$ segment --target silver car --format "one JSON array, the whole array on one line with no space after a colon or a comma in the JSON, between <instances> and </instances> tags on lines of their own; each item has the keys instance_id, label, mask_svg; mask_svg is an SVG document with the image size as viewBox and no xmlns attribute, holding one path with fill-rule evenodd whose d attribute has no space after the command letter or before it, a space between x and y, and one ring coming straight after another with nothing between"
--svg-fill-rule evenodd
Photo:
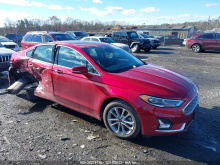
<instances>
[{"instance_id":1,"label":"silver car","mask_svg":"<svg viewBox=\"0 0 220 165\"><path fill-rule=\"evenodd\" d=\"M123 49L128 52L130 52L130 49L128 45L120 43L115 43L111 38L107 37L93 36L89 36L91 37L85 37L80 40L87 41L103 42L108 43L114 45Z\"/></svg>"}]
</instances>

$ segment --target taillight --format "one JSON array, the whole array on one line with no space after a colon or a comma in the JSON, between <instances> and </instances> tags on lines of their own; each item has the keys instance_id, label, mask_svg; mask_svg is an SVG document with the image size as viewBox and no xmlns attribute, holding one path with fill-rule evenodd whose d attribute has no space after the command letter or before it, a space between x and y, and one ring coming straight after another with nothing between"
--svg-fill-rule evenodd
<instances>
[{"instance_id":1,"label":"taillight","mask_svg":"<svg viewBox=\"0 0 220 165\"><path fill-rule=\"evenodd\" d=\"M16 38L14 38L14 41L16 41Z\"/></svg>"},{"instance_id":2,"label":"taillight","mask_svg":"<svg viewBox=\"0 0 220 165\"><path fill-rule=\"evenodd\" d=\"M190 39L186 42L190 43L192 40L193 39Z\"/></svg>"}]
</instances>

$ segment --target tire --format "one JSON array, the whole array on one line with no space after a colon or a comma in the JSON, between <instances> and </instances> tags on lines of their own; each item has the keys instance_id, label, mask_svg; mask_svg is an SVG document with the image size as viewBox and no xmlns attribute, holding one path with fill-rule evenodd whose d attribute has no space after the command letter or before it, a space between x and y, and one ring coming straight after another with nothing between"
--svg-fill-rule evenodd
<instances>
[{"instance_id":1,"label":"tire","mask_svg":"<svg viewBox=\"0 0 220 165\"><path fill-rule=\"evenodd\" d=\"M136 112L129 104L124 101L120 100L116 100L111 102L105 107L103 117L105 125L107 128L109 130L116 136L123 139L129 139L134 138L139 134L141 129L141 125L140 120L137 113Z\"/></svg>"},{"instance_id":2,"label":"tire","mask_svg":"<svg viewBox=\"0 0 220 165\"><path fill-rule=\"evenodd\" d=\"M34 95L34 90L26 90L26 98L31 101L39 100L40 98Z\"/></svg>"},{"instance_id":3,"label":"tire","mask_svg":"<svg viewBox=\"0 0 220 165\"><path fill-rule=\"evenodd\" d=\"M203 51L202 50L201 46L199 44L196 44L192 45L192 51L196 53Z\"/></svg>"},{"instance_id":4,"label":"tire","mask_svg":"<svg viewBox=\"0 0 220 165\"><path fill-rule=\"evenodd\" d=\"M144 49L144 50L146 53L150 51L152 49Z\"/></svg>"},{"instance_id":5,"label":"tire","mask_svg":"<svg viewBox=\"0 0 220 165\"><path fill-rule=\"evenodd\" d=\"M136 53L140 52L140 45L138 44L132 44L134 45L130 48L132 53Z\"/></svg>"}]
</instances>

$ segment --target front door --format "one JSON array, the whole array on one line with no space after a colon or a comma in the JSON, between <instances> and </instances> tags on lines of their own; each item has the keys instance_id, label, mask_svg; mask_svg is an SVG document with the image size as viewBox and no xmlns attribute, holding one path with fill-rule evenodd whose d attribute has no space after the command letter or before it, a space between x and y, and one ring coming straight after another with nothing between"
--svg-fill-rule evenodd
<instances>
[{"instance_id":1,"label":"front door","mask_svg":"<svg viewBox=\"0 0 220 165\"><path fill-rule=\"evenodd\" d=\"M95 81L98 75L97 72L84 56L74 49L69 47L62 46L58 46L56 56L56 63L53 68L53 72L52 74L53 78L54 90L54 95L57 101L72 108L77 110L81 110L85 113L88 113L93 114L94 104L94 99L96 99L96 93L97 88L95 84ZM72 73L72 68L76 66L86 66L90 72L90 73L91 74L87 75Z\"/></svg>"}]
</instances>

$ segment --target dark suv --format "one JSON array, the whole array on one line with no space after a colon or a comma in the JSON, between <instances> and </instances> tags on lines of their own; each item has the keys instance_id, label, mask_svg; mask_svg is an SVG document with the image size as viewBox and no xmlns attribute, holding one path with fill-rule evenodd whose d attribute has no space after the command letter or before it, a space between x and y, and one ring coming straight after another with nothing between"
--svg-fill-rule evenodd
<instances>
[{"instance_id":1,"label":"dark suv","mask_svg":"<svg viewBox=\"0 0 220 165\"><path fill-rule=\"evenodd\" d=\"M28 32L24 37L21 43L21 50L24 50L32 46L34 46L40 43L51 42L56 41L60 41L75 40L77 39L73 38L69 35L65 33L61 32L55 32L39 31L34 31L32 32Z\"/></svg>"},{"instance_id":2,"label":"dark suv","mask_svg":"<svg viewBox=\"0 0 220 165\"><path fill-rule=\"evenodd\" d=\"M148 39L143 38L139 38L138 33L137 35L136 31L113 31L112 34L112 38L115 42L120 43L128 44L130 48L132 53L136 53L140 51L142 48L145 52L149 52L151 49L151 41Z\"/></svg>"},{"instance_id":3,"label":"dark suv","mask_svg":"<svg viewBox=\"0 0 220 165\"><path fill-rule=\"evenodd\" d=\"M192 51L196 53L204 50L220 50L220 33L199 33L201 34L196 34L191 38L187 40L187 47L192 49Z\"/></svg>"},{"instance_id":4,"label":"dark suv","mask_svg":"<svg viewBox=\"0 0 220 165\"><path fill-rule=\"evenodd\" d=\"M23 35L21 34L11 33L9 34L5 34L5 37L9 39L10 40L11 40L16 43L20 46L21 46L21 42L23 38Z\"/></svg>"}]
</instances>

